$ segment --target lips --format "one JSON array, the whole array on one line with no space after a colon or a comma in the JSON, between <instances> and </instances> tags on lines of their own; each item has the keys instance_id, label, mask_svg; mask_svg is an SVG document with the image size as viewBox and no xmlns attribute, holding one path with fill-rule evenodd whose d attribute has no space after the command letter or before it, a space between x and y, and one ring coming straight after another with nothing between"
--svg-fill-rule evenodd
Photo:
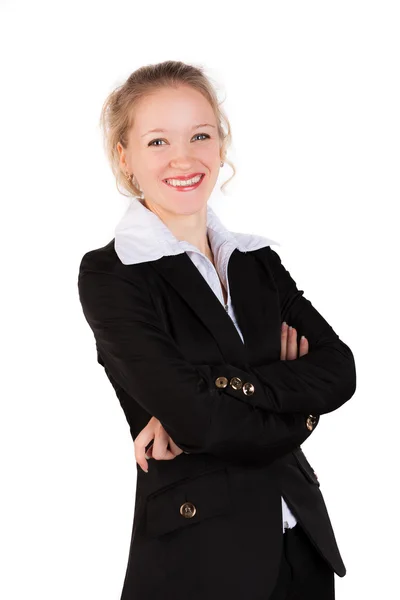
<instances>
[{"instance_id":1,"label":"lips","mask_svg":"<svg viewBox=\"0 0 400 600\"><path fill-rule=\"evenodd\" d=\"M169 181L167 180L162 181L170 188L176 191L181 192L188 192L193 190L199 187L206 176L203 174L197 174L201 176L197 183L191 184L193 185L177 185L175 186L167 182ZM181 181L182 179L184 180L188 178L186 177L181 177Z\"/></svg>"},{"instance_id":2,"label":"lips","mask_svg":"<svg viewBox=\"0 0 400 600\"><path fill-rule=\"evenodd\" d=\"M196 176L200 175L204 175L204 173L198 172L197 173L193 173L188 175L182 175L172 176L165 179L162 181L172 180L170 179L183 180L187 180L191 179Z\"/></svg>"}]
</instances>

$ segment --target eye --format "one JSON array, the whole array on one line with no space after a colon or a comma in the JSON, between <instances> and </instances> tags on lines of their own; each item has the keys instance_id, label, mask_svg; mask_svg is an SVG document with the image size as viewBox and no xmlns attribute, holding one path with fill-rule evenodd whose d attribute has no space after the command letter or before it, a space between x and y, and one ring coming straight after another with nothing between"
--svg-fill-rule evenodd
<instances>
[{"instance_id":1,"label":"eye","mask_svg":"<svg viewBox=\"0 0 400 600\"><path fill-rule=\"evenodd\" d=\"M150 142L149 142L148 146L157 146L162 144L155 144L155 142L162 142L166 140L158 139L153 140ZM211 137L207 134L197 134L193 137L196 138L200 137L198 136L203 136L203 139L208 139Z\"/></svg>"},{"instance_id":2,"label":"eye","mask_svg":"<svg viewBox=\"0 0 400 600\"><path fill-rule=\"evenodd\" d=\"M209 138L211 137L207 134L197 134L193 137L204 136L206 139Z\"/></svg>"},{"instance_id":3,"label":"eye","mask_svg":"<svg viewBox=\"0 0 400 600\"><path fill-rule=\"evenodd\" d=\"M155 143L153 142L163 141L165 140L158 139L154 139L156 140L151 140L153 141L149 142L148 146L151 146Z\"/></svg>"}]
</instances>

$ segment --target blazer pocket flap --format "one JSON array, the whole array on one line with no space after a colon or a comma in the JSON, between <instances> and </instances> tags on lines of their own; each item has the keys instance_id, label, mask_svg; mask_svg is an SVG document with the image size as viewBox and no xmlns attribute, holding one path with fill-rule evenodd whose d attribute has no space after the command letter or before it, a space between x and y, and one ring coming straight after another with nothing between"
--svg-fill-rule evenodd
<instances>
[{"instance_id":1,"label":"blazer pocket flap","mask_svg":"<svg viewBox=\"0 0 400 600\"><path fill-rule=\"evenodd\" d=\"M310 482L320 486L320 483L312 467L308 461L304 453L301 448L298 448L292 452L295 457L299 466L303 473Z\"/></svg>"},{"instance_id":2,"label":"blazer pocket flap","mask_svg":"<svg viewBox=\"0 0 400 600\"><path fill-rule=\"evenodd\" d=\"M146 501L146 522L147 532L152 536L158 536L186 527L190 527L206 519L229 512L230 500L227 470L224 468L176 483L166 489L162 489L149 495Z\"/></svg>"}]
</instances>

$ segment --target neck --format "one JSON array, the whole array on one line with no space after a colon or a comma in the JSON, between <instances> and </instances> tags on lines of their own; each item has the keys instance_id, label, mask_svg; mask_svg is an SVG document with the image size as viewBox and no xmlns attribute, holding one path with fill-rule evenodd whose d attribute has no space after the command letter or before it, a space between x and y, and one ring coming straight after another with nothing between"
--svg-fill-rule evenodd
<instances>
[{"instance_id":1,"label":"neck","mask_svg":"<svg viewBox=\"0 0 400 600\"><path fill-rule=\"evenodd\" d=\"M207 204L201 210L191 215L178 215L167 210L146 200L143 200L143 205L157 215L169 229L174 236L179 240L188 242L195 247L201 252L214 264L213 257L207 234Z\"/></svg>"}]
</instances>

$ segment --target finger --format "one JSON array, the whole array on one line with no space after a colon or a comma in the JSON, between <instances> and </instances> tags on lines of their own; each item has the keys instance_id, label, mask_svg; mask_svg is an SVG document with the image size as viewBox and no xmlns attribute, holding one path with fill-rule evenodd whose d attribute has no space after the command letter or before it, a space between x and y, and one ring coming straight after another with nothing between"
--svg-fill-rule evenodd
<instances>
[{"instance_id":1,"label":"finger","mask_svg":"<svg viewBox=\"0 0 400 600\"><path fill-rule=\"evenodd\" d=\"M157 418L153 416L149 421L145 428L143 429L141 433L144 432L140 439L144 436L148 437L146 434L151 435L151 439L149 443L150 444L146 444L145 449L145 457L147 460L151 458L152 458L152 446L154 442L153 436L155 427L159 421L158 420ZM148 465L146 461L146 469L148 469Z\"/></svg>"},{"instance_id":2,"label":"finger","mask_svg":"<svg viewBox=\"0 0 400 600\"><path fill-rule=\"evenodd\" d=\"M286 360L287 346L288 326L286 322L282 322L281 333L281 350L280 359L282 360Z\"/></svg>"},{"instance_id":3,"label":"finger","mask_svg":"<svg viewBox=\"0 0 400 600\"><path fill-rule=\"evenodd\" d=\"M154 443L152 449L152 458L159 460L167 460L171 455L170 451L168 447L169 441L169 435L162 426L160 422L159 422L155 429Z\"/></svg>"},{"instance_id":4,"label":"finger","mask_svg":"<svg viewBox=\"0 0 400 600\"><path fill-rule=\"evenodd\" d=\"M151 445L145 448L145 458L148 459L153 458L152 453L153 446L154 440L154 438L151 442Z\"/></svg>"},{"instance_id":5,"label":"finger","mask_svg":"<svg viewBox=\"0 0 400 600\"><path fill-rule=\"evenodd\" d=\"M135 457L136 461L142 469L146 472L148 472L148 464L146 458L146 448L153 439L154 437L154 428L146 426L137 436L134 441L134 449Z\"/></svg>"},{"instance_id":6,"label":"finger","mask_svg":"<svg viewBox=\"0 0 400 600\"><path fill-rule=\"evenodd\" d=\"M177 446L170 436L169 439L169 447L174 456L174 457L184 452L183 451L183 450Z\"/></svg>"},{"instance_id":7,"label":"finger","mask_svg":"<svg viewBox=\"0 0 400 600\"><path fill-rule=\"evenodd\" d=\"M293 327L289 329L288 333L287 350L287 360L293 360L297 359L297 355L298 351L297 346L297 333L296 329Z\"/></svg>"},{"instance_id":8,"label":"finger","mask_svg":"<svg viewBox=\"0 0 400 600\"><path fill-rule=\"evenodd\" d=\"M309 343L306 337L302 337L300 338L299 357L300 357L308 353L309 349Z\"/></svg>"}]
</instances>

